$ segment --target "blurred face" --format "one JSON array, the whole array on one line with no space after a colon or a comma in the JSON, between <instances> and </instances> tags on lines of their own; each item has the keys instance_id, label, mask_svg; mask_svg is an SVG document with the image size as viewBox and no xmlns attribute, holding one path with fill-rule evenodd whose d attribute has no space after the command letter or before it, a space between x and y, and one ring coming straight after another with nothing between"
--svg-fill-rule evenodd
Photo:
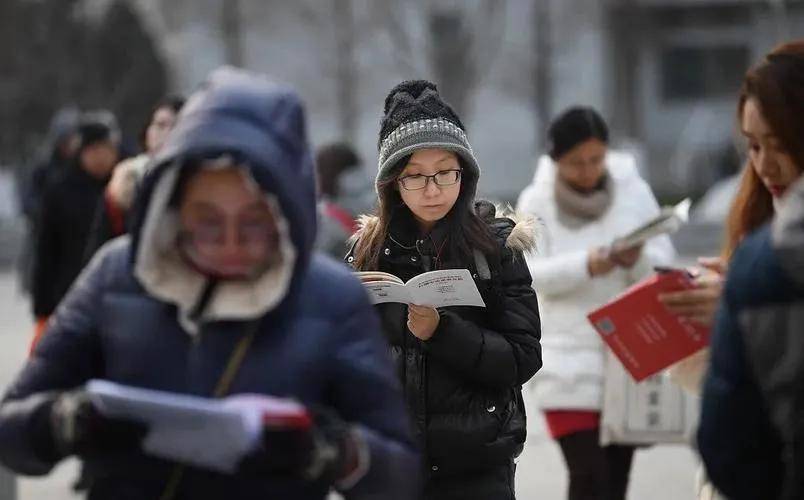
<instances>
[{"instance_id":1,"label":"blurred face","mask_svg":"<svg viewBox=\"0 0 804 500\"><path fill-rule=\"evenodd\" d=\"M449 151L437 149L423 149L415 152L397 179L397 185L403 202L410 210L419 224L423 229L428 230L438 221L446 216L454 205L459 196L461 183L461 173L460 164L455 153Z\"/></svg>"},{"instance_id":2,"label":"blurred face","mask_svg":"<svg viewBox=\"0 0 804 500\"><path fill-rule=\"evenodd\" d=\"M117 145L111 141L102 141L83 148L80 155L80 164L83 169L95 178L102 179L109 177L118 160L119 154Z\"/></svg>"},{"instance_id":3,"label":"blurred face","mask_svg":"<svg viewBox=\"0 0 804 500\"><path fill-rule=\"evenodd\" d=\"M172 129L175 124L177 115L171 108L163 107L156 110L146 131L145 144L147 150L147 154L152 155L158 151L163 145L168 134Z\"/></svg>"},{"instance_id":4,"label":"blurred face","mask_svg":"<svg viewBox=\"0 0 804 500\"><path fill-rule=\"evenodd\" d=\"M226 279L245 279L253 277L268 266L271 259L278 251L278 231L273 214L262 192L253 180L238 168L200 170L189 180L179 209L182 232L180 243L185 256L196 269L205 274Z\"/></svg>"},{"instance_id":5,"label":"blurred face","mask_svg":"<svg viewBox=\"0 0 804 500\"><path fill-rule=\"evenodd\" d=\"M606 171L605 164L605 158L607 151L607 145L598 139L590 139L574 147L557 160L558 175L568 184L579 192L586 193L594 191L599 185Z\"/></svg>"},{"instance_id":6,"label":"blurred face","mask_svg":"<svg viewBox=\"0 0 804 500\"><path fill-rule=\"evenodd\" d=\"M58 144L58 153L59 157L63 160L67 160L73 158L73 157L77 151L80 144L80 138L77 133L72 133L66 137L61 140Z\"/></svg>"},{"instance_id":7,"label":"blurred face","mask_svg":"<svg viewBox=\"0 0 804 500\"><path fill-rule=\"evenodd\" d=\"M763 116L758 103L755 98L749 98L745 103L742 114L742 133L747 141L748 154L751 165L765 186L775 199L781 197L801 174L794 161L770 127Z\"/></svg>"}]
</instances>

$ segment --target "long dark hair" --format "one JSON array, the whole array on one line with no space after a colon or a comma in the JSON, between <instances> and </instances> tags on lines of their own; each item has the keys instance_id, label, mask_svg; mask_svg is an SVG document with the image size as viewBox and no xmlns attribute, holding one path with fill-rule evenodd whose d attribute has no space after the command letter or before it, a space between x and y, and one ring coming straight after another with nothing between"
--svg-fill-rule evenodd
<instances>
[{"instance_id":1,"label":"long dark hair","mask_svg":"<svg viewBox=\"0 0 804 500\"><path fill-rule=\"evenodd\" d=\"M470 169L462 168L462 179L460 192L455 204L445 217L447 226L447 255L471 258L474 248L488 255L494 254L498 249L485 221L478 216L474 208L474 195L477 179ZM402 201L397 185L397 178L409 161L410 156L405 156L393 167L391 175L377 185L379 197L376 215L378 219L376 224L366 226L358 233L353 254L354 260L352 264L356 270L378 270L380 255L389 232L391 221L397 210L409 210Z\"/></svg>"},{"instance_id":2,"label":"long dark hair","mask_svg":"<svg viewBox=\"0 0 804 500\"><path fill-rule=\"evenodd\" d=\"M766 121L800 171L804 170L804 98L804 40L799 40L778 46L755 67L748 71L742 85L737 109L738 117L737 122L741 123L745 104L751 98L755 98ZM726 237L722 255L728 259L741 240L749 233L771 219L774 213L773 197L764 185L749 160L744 167L739 190L730 210L727 222Z\"/></svg>"}]
</instances>

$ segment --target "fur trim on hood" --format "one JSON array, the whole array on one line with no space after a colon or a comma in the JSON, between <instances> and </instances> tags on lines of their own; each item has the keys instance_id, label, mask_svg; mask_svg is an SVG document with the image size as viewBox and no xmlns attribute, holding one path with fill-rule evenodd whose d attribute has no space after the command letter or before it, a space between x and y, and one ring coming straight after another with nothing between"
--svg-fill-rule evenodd
<instances>
[{"instance_id":1,"label":"fur trim on hood","mask_svg":"<svg viewBox=\"0 0 804 500\"><path fill-rule=\"evenodd\" d=\"M248 280L220 282L208 306L199 318L192 318L192 312L202 295L208 279L190 267L180 253L177 246L179 226L178 210L169 208L169 201L174 191L180 169L179 165L162 175L155 187L141 232L141 242L135 266L135 275L150 295L177 306L179 322L189 334L194 335L199 331L199 323L222 320L253 320L274 309L285 297L289 290L298 253L291 240L288 223L276 197L268 193L263 193L276 221L279 234L278 257L276 263L256 277ZM241 167L242 176L256 189L260 189L245 167Z\"/></svg>"},{"instance_id":2,"label":"fur trim on hood","mask_svg":"<svg viewBox=\"0 0 804 500\"><path fill-rule=\"evenodd\" d=\"M506 247L513 250L526 254L537 250L537 239L539 222L535 216L516 212L510 205L501 206L497 204L496 211L500 218L510 219L514 224L511 232L506 239Z\"/></svg>"}]
</instances>

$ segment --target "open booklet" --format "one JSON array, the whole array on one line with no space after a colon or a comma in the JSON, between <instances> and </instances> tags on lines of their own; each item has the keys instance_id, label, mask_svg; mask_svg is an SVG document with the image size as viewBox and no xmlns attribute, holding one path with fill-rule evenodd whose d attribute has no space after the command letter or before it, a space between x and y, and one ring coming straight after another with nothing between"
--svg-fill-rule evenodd
<instances>
[{"instance_id":1,"label":"open booklet","mask_svg":"<svg viewBox=\"0 0 804 500\"><path fill-rule=\"evenodd\" d=\"M221 472L231 473L235 471L240 460L258 446L264 427L271 427L290 430L308 428L312 423L311 417L304 406L291 400L256 394L235 395L222 399L212 399L133 387L102 380L92 380L87 384L86 389L93 403L101 414L109 417L134 420L147 424L148 430L141 447L145 453L158 457Z\"/></svg>"},{"instance_id":2,"label":"open booklet","mask_svg":"<svg viewBox=\"0 0 804 500\"><path fill-rule=\"evenodd\" d=\"M366 287L373 304L392 302L440 307L453 306L471 306L486 307L484 302L468 269L450 269L427 272L416 276L405 283L399 278L391 274L377 271L365 271L356 273Z\"/></svg>"},{"instance_id":3,"label":"open booklet","mask_svg":"<svg viewBox=\"0 0 804 500\"><path fill-rule=\"evenodd\" d=\"M691 204L691 200L687 198L674 206L669 206L662 208L660 214L635 229L627 234L616 239L612 244L612 248L620 248L624 249L631 248L644 243L650 239L657 236L674 233L679 230L682 225L688 222L689 218L689 211Z\"/></svg>"}]
</instances>

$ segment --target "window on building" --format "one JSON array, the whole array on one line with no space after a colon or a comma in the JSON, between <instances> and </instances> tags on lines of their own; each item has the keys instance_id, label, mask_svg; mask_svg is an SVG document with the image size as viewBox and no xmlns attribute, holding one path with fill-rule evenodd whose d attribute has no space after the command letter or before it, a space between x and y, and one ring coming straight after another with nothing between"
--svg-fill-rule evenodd
<instances>
[{"instance_id":1,"label":"window on building","mask_svg":"<svg viewBox=\"0 0 804 500\"><path fill-rule=\"evenodd\" d=\"M734 95L748 67L750 54L748 47L743 45L723 45L719 46L668 46L661 51L661 94L664 101L693 100L721 97Z\"/></svg>"}]
</instances>

